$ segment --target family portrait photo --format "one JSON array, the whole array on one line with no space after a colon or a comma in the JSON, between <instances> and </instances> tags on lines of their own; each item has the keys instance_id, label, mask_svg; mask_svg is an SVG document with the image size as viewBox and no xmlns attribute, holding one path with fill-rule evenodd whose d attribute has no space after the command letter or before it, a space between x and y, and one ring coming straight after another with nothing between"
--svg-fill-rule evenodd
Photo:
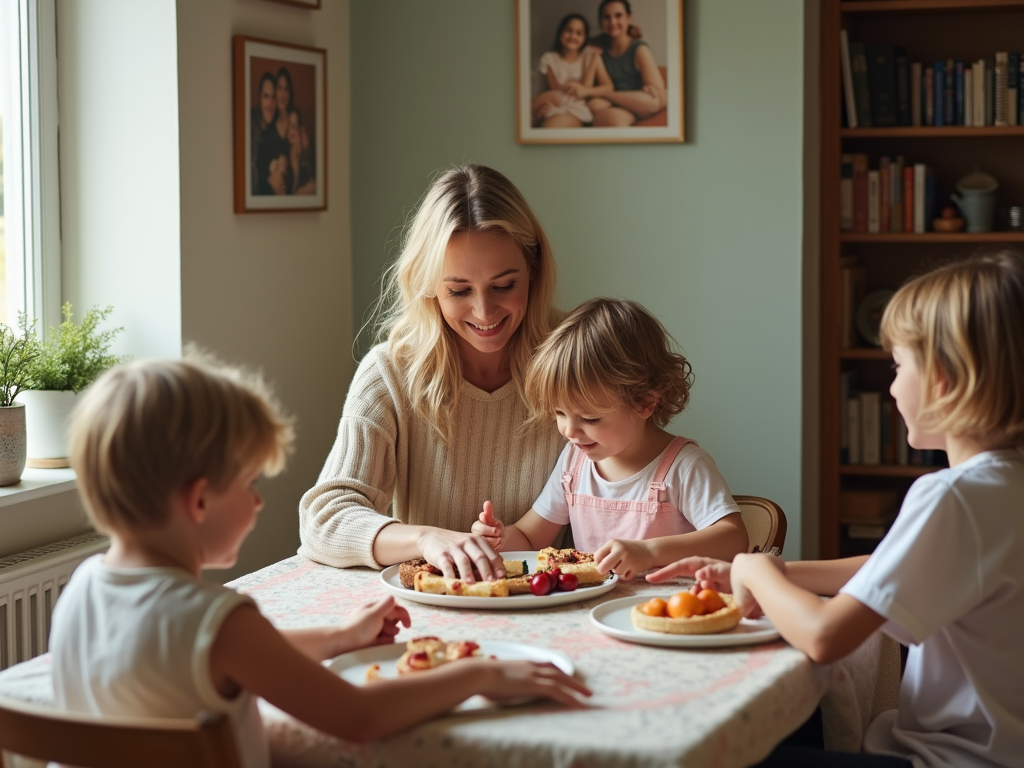
<instances>
[{"instance_id":1,"label":"family portrait photo","mask_svg":"<svg viewBox=\"0 0 1024 768\"><path fill-rule=\"evenodd\" d=\"M682 0L518 0L516 9L517 135L519 143L616 143L684 141L684 49Z\"/></svg>"},{"instance_id":2,"label":"family portrait photo","mask_svg":"<svg viewBox=\"0 0 1024 768\"><path fill-rule=\"evenodd\" d=\"M237 36L234 40L235 84L235 211L240 213L279 210L322 210L326 208L325 145L325 51Z\"/></svg>"}]
</instances>

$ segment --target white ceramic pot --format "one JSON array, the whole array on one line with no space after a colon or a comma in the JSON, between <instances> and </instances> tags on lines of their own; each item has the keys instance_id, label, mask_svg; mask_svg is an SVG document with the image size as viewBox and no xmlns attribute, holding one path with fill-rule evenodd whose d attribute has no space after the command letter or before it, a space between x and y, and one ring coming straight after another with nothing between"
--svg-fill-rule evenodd
<instances>
[{"instance_id":1,"label":"white ceramic pot","mask_svg":"<svg viewBox=\"0 0 1024 768\"><path fill-rule=\"evenodd\" d=\"M0 486L7 486L19 483L26 464L26 409L23 404L17 402L10 406L0 408Z\"/></svg>"},{"instance_id":2,"label":"white ceramic pot","mask_svg":"<svg viewBox=\"0 0 1024 768\"><path fill-rule=\"evenodd\" d=\"M72 391L24 390L17 396L17 401L24 403L26 407L27 453L28 466L45 467L68 466L68 428L70 414L76 402L77 395Z\"/></svg>"}]
</instances>

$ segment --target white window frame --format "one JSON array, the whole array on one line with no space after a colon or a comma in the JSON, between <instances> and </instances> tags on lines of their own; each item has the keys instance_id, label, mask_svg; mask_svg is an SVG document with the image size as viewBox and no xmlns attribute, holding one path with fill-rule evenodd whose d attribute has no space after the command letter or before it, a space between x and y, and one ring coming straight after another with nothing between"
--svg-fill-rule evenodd
<instances>
[{"instance_id":1,"label":"white window frame","mask_svg":"<svg viewBox=\"0 0 1024 768\"><path fill-rule=\"evenodd\" d=\"M21 120L4 126L5 206L7 253L8 316L11 325L16 326L19 311L36 320L39 333L60 323L61 290L60 193L58 159L58 133L59 129L55 0L0 0L0 13L5 13L11 29L17 31L21 42L15 59L13 45L3 54L12 56L15 76L9 84L10 97L20 103ZM22 180L21 186L9 183L12 178Z\"/></svg>"}]
</instances>

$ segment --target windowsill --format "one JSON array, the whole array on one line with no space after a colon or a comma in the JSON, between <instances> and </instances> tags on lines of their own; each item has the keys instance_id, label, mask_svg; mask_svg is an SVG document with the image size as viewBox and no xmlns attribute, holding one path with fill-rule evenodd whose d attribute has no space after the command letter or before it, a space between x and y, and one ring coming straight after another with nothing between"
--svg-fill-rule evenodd
<instances>
[{"instance_id":1,"label":"windowsill","mask_svg":"<svg viewBox=\"0 0 1024 768\"><path fill-rule=\"evenodd\" d=\"M10 486L0 487L0 507L3 507L76 489L76 477L74 472L71 468L49 469L26 468L19 483Z\"/></svg>"}]
</instances>

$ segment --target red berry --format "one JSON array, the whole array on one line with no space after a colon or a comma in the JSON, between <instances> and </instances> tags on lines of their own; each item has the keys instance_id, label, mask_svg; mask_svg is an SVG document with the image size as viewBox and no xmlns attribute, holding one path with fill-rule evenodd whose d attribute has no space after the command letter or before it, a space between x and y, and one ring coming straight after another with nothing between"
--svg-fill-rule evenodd
<instances>
[{"instance_id":1,"label":"red berry","mask_svg":"<svg viewBox=\"0 0 1024 768\"><path fill-rule=\"evenodd\" d=\"M553 585L551 580L547 574L543 572L538 572L530 579L530 588L532 593L537 596L543 596L549 594L552 590Z\"/></svg>"},{"instance_id":2,"label":"red berry","mask_svg":"<svg viewBox=\"0 0 1024 768\"><path fill-rule=\"evenodd\" d=\"M562 573L558 576L559 587L562 591L569 592L576 590L579 584L578 577L572 573Z\"/></svg>"}]
</instances>

